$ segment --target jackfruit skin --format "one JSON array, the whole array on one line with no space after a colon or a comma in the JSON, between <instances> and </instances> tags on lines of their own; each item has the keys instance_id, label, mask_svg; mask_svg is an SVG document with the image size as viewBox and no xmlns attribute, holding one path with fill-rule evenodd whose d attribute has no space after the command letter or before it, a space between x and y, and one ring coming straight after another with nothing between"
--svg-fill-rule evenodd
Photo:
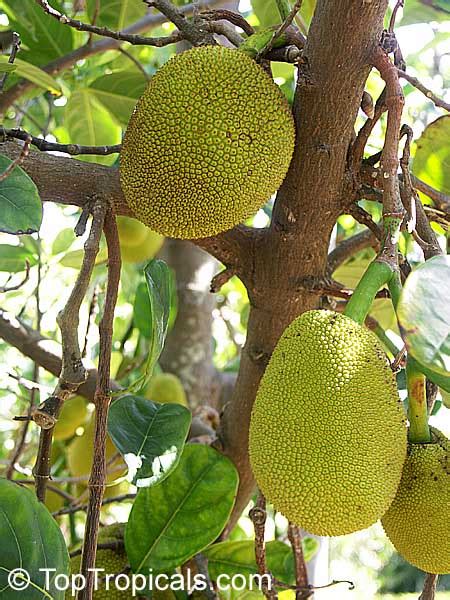
<instances>
[{"instance_id":1,"label":"jackfruit skin","mask_svg":"<svg viewBox=\"0 0 450 600\"><path fill-rule=\"evenodd\" d=\"M305 313L293 321L283 333L273 353L261 382L252 412L249 437L249 450L252 469L259 487L268 500L291 521L316 535L335 536L347 534L370 526L383 516L395 496L406 454L407 439L406 420L393 375L383 350L374 334L344 315L328 311L313 310Z\"/></svg>"},{"instance_id":2,"label":"jackfruit skin","mask_svg":"<svg viewBox=\"0 0 450 600\"><path fill-rule=\"evenodd\" d=\"M98 549L96 559L96 568L104 568L105 572L99 574L99 579L103 577L107 574L118 574L124 571L128 561L124 547L120 550L104 549ZM111 580L108 591L106 588L106 583L100 583L98 590L93 592L93 600L102 600L106 599L117 600L128 600L134 598L130 590L126 591L121 591L116 588ZM118 523L99 529L98 544L118 541L123 541L124 524ZM81 562L81 555L77 555L71 559L71 574L79 573ZM73 599L69 589L66 593L66 600Z\"/></svg>"},{"instance_id":3,"label":"jackfruit skin","mask_svg":"<svg viewBox=\"0 0 450 600\"><path fill-rule=\"evenodd\" d=\"M431 428L432 436L432 443L424 444L409 444L401 481L395 499L381 521L387 535L398 552L411 564L428 573L441 574L450 573L450 440L438 430Z\"/></svg>"},{"instance_id":4,"label":"jackfruit skin","mask_svg":"<svg viewBox=\"0 0 450 600\"><path fill-rule=\"evenodd\" d=\"M83 425L86 421L88 416L87 403L85 399L81 396L77 395L64 402L63 406L54 429L53 438L60 441L66 440L74 436L77 429Z\"/></svg>"},{"instance_id":5,"label":"jackfruit skin","mask_svg":"<svg viewBox=\"0 0 450 600\"><path fill-rule=\"evenodd\" d=\"M152 78L135 108L126 131L120 157L121 185L127 202L137 219L162 235L188 239L208 237L229 229L254 214L280 186L287 172L294 148L295 136L294 122L286 99L264 70L243 52L218 46L205 46L193 48L170 59Z\"/></svg>"},{"instance_id":6,"label":"jackfruit skin","mask_svg":"<svg viewBox=\"0 0 450 600\"><path fill-rule=\"evenodd\" d=\"M145 396L152 401L162 403L176 403L188 407L187 397L180 379L176 375L169 373L159 373L152 377L146 389Z\"/></svg>"},{"instance_id":7,"label":"jackfruit skin","mask_svg":"<svg viewBox=\"0 0 450 600\"><path fill-rule=\"evenodd\" d=\"M124 262L135 263L139 263L153 258L161 248L164 241L164 237L150 229L142 223L135 219L123 216L118 216L117 219L118 232L121 249L121 257Z\"/></svg>"}]
</instances>

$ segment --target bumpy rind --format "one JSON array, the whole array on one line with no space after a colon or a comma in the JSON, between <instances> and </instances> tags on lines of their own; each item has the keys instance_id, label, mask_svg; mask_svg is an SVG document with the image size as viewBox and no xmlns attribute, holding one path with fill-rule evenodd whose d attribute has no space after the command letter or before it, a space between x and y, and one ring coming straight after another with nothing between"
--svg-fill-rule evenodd
<instances>
[{"instance_id":1,"label":"bumpy rind","mask_svg":"<svg viewBox=\"0 0 450 600\"><path fill-rule=\"evenodd\" d=\"M406 454L406 421L403 408L398 396L395 380L383 350L374 334L347 317L333 312L316 310L304 313L287 328L278 342L260 385L251 418L249 445L251 465L259 487L270 502L291 521L317 535L343 535L368 527L383 516L395 496Z\"/></svg>"},{"instance_id":2,"label":"bumpy rind","mask_svg":"<svg viewBox=\"0 0 450 600\"><path fill-rule=\"evenodd\" d=\"M450 441L439 431L432 427L432 444L409 444L407 457L403 471L402 479L395 498L389 509L382 519L382 524L387 535L398 552L409 562L425 572L437 574L450 574Z\"/></svg>"},{"instance_id":3,"label":"bumpy rind","mask_svg":"<svg viewBox=\"0 0 450 600\"><path fill-rule=\"evenodd\" d=\"M127 202L136 217L155 231L167 236L189 239L207 237L229 229L255 213L280 186L287 172L294 148L295 132L292 114L282 93L260 66L242 52L218 46L209 46L192 49L172 58L153 76L133 113L124 138L120 160L121 185Z\"/></svg>"}]
</instances>

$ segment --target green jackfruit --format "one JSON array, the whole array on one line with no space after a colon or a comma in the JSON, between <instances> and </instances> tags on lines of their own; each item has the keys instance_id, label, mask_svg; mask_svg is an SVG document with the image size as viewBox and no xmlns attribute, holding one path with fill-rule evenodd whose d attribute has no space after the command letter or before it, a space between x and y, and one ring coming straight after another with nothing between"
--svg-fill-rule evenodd
<instances>
[{"instance_id":1,"label":"green jackfruit","mask_svg":"<svg viewBox=\"0 0 450 600\"><path fill-rule=\"evenodd\" d=\"M277 86L259 65L242 52L218 46L207 46L194 48L175 56L154 75L136 106L125 135L120 158L121 185L127 202L137 219L163 235L187 239L211 236L231 228L256 212L280 186L287 172L294 148L295 132L292 115L285 99Z\"/></svg>"},{"instance_id":2,"label":"green jackfruit","mask_svg":"<svg viewBox=\"0 0 450 600\"><path fill-rule=\"evenodd\" d=\"M188 405L185 391L180 380L176 375L169 373L159 373L152 377L146 389L145 396L149 399L161 403L177 403L187 407Z\"/></svg>"},{"instance_id":3,"label":"green jackfruit","mask_svg":"<svg viewBox=\"0 0 450 600\"><path fill-rule=\"evenodd\" d=\"M54 430L53 436L55 440L66 440L72 437L78 428L82 426L86 421L88 416L87 403L83 397L77 395L64 402L64 403Z\"/></svg>"},{"instance_id":4,"label":"green jackfruit","mask_svg":"<svg viewBox=\"0 0 450 600\"><path fill-rule=\"evenodd\" d=\"M131 263L137 263L152 259L160 249L164 241L164 237L148 228L143 223L131 218L118 216L117 221L122 260Z\"/></svg>"},{"instance_id":5,"label":"green jackfruit","mask_svg":"<svg viewBox=\"0 0 450 600\"><path fill-rule=\"evenodd\" d=\"M432 428L432 443L410 443L401 481L396 497L381 521L386 533L398 552L413 565L426 572L438 574L450 574L450 441L439 431Z\"/></svg>"},{"instance_id":6,"label":"green jackfruit","mask_svg":"<svg viewBox=\"0 0 450 600\"><path fill-rule=\"evenodd\" d=\"M98 537L98 544L111 543L117 543L118 549L98 549L96 557L96 568L106 570L99 574L99 578L100 584L98 588L93 594L93 600L102 600L107 598L113 600L128 600L134 598L131 589L126 591L122 591L116 588L112 579L109 584L109 589L106 589L106 583L101 579L108 574L115 575L124 572L128 562L123 543L124 524L117 523L100 529ZM77 555L71 559L71 574L79 573L81 562L81 555ZM66 593L66 600L73 599L69 589ZM122 580L121 584L125 583Z\"/></svg>"},{"instance_id":7,"label":"green jackfruit","mask_svg":"<svg viewBox=\"0 0 450 600\"><path fill-rule=\"evenodd\" d=\"M305 313L293 321L280 338L260 384L251 418L249 446L251 464L258 485L269 501L291 521L316 535L342 535L366 528L383 516L395 496L406 454L406 420L393 375L382 348L374 334L347 317L330 311L313 310Z\"/></svg>"}]
</instances>

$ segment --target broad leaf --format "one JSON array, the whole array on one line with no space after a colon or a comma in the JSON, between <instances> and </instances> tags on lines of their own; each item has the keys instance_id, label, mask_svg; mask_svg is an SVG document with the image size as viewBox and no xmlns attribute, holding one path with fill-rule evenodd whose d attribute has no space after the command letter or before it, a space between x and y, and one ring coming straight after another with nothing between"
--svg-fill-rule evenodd
<instances>
[{"instance_id":1,"label":"broad leaf","mask_svg":"<svg viewBox=\"0 0 450 600\"><path fill-rule=\"evenodd\" d=\"M281 18L275 0L267 1L269 0L251 0L251 4L254 12L258 19L262 28L270 27L281 23ZM300 14L305 22L309 24L314 13L316 2L316 0L304 0L301 7Z\"/></svg>"},{"instance_id":2,"label":"broad leaf","mask_svg":"<svg viewBox=\"0 0 450 600\"><path fill-rule=\"evenodd\" d=\"M140 282L137 288L133 308L133 323L134 325L146 339L151 339L152 331L152 323L150 318L151 312L151 308L147 284L144 282Z\"/></svg>"},{"instance_id":3,"label":"broad leaf","mask_svg":"<svg viewBox=\"0 0 450 600\"><path fill-rule=\"evenodd\" d=\"M258 573L255 557L255 548L253 539L243 541L228 541L214 544L204 552L208 560L208 568L211 579L215 582L221 573L231 576L238 574L248 577L250 582L250 576ZM266 556L268 569L275 578L287 584L295 584L295 569L292 547L280 541L271 541L266 544ZM304 560L309 561L318 549L318 542L312 538L303 538Z\"/></svg>"},{"instance_id":4,"label":"broad leaf","mask_svg":"<svg viewBox=\"0 0 450 600\"><path fill-rule=\"evenodd\" d=\"M153 369L163 349L167 333L171 308L171 302L173 295L173 279L170 269L164 261L158 259L154 259L147 264L144 270L150 304L148 313L149 329L151 335L147 360L144 374L136 380L130 388L130 391L135 391L144 387L152 375Z\"/></svg>"},{"instance_id":5,"label":"broad leaf","mask_svg":"<svg viewBox=\"0 0 450 600\"><path fill-rule=\"evenodd\" d=\"M121 129L111 115L108 110L103 107L93 95L89 89L85 88L74 92L67 103L65 113L65 122L70 138L71 143L92 146L114 145L120 143L121 139ZM116 161L116 155L101 156L95 155L85 155L77 158L89 162L94 162L111 165Z\"/></svg>"},{"instance_id":6,"label":"broad leaf","mask_svg":"<svg viewBox=\"0 0 450 600\"><path fill-rule=\"evenodd\" d=\"M130 479L138 487L149 487L164 480L174 469L178 463L188 434L191 421L191 412L186 408L177 404L162 404L153 402L143 397L127 395L113 402L109 411L108 424L108 431L115 445L124 458L128 466Z\"/></svg>"},{"instance_id":7,"label":"broad leaf","mask_svg":"<svg viewBox=\"0 0 450 600\"><path fill-rule=\"evenodd\" d=\"M28 261L29 265L34 266L37 262L37 256L22 246L14 246L6 244L0 244L0 271L3 271L11 273L16 273L24 271L26 268L26 261Z\"/></svg>"},{"instance_id":8,"label":"broad leaf","mask_svg":"<svg viewBox=\"0 0 450 600\"><path fill-rule=\"evenodd\" d=\"M156 572L167 572L184 563L217 539L227 522L233 506L238 483L238 474L231 461L208 446L198 445L186 445L177 467L171 475L157 486L140 490L133 506L125 533L125 546L133 573L147 573L149 568Z\"/></svg>"},{"instance_id":9,"label":"broad leaf","mask_svg":"<svg viewBox=\"0 0 450 600\"><path fill-rule=\"evenodd\" d=\"M113 115L115 119L123 125L127 125L129 119L137 101L145 90L147 81L142 73L120 71L101 77L93 82L90 87L91 94Z\"/></svg>"},{"instance_id":10,"label":"broad leaf","mask_svg":"<svg viewBox=\"0 0 450 600\"><path fill-rule=\"evenodd\" d=\"M448 0L407 0L403 9L403 15L399 25L408 25L416 23L428 23L432 21L439 21L450 20L450 4Z\"/></svg>"},{"instance_id":11,"label":"broad leaf","mask_svg":"<svg viewBox=\"0 0 450 600\"><path fill-rule=\"evenodd\" d=\"M54 59L67 54L73 49L73 30L45 13L35 0L3 0L3 4L10 19L10 27L20 34L23 48L20 55L29 62L41 65L46 64ZM61 3L57 0L52 0L51 4L56 10L62 11Z\"/></svg>"},{"instance_id":12,"label":"broad leaf","mask_svg":"<svg viewBox=\"0 0 450 600\"><path fill-rule=\"evenodd\" d=\"M16 58L14 63L15 69L15 74L32 82L39 87L49 91L53 94L58 95L62 93L61 88L57 82L53 78L40 68L29 62ZM4 56L0 56L0 70L3 70L3 67L7 67L8 63L7 64L8 57Z\"/></svg>"},{"instance_id":13,"label":"broad leaf","mask_svg":"<svg viewBox=\"0 0 450 600\"><path fill-rule=\"evenodd\" d=\"M0 57L0 72L3 73L9 73L16 70L17 69L17 65L9 63L7 57L1 56Z\"/></svg>"},{"instance_id":14,"label":"broad leaf","mask_svg":"<svg viewBox=\"0 0 450 600\"><path fill-rule=\"evenodd\" d=\"M13 234L28 233L32 233L39 230L42 220L42 205L37 188L33 181L24 170L19 167L15 167L11 173L2 181L0 181L0 231ZM7 157L0 155L0 173L3 173L12 161Z\"/></svg>"},{"instance_id":15,"label":"broad leaf","mask_svg":"<svg viewBox=\"0 0 450 600\"><path fill-rule=\"evenodd\" d=\"M450 194L450 115L444 115L428 125L416 143L416 151L412 166L413 173L420 179L444 193Z\"/></svg>"},{"instance_id":16,"label":"broad leaf","mask_svg":"<svg viewBox=\"0 0 450 600\"><path fill-rule=\"evenodd\" d=\"M87 0L87 10L90 21L96 14L96 24L108 27L119 31L143 17L146 11L146 5L142 2L136 2L136 0L100 0L99 3L100 10L96 13L97 0Z\"/></svg>"},{"instance_id":17,"label":"broad leaf","mask_svg":"<svg viewBox=\"0 0 450 600\"><path fill-rule=\"evenodd\" d=\"M69 227L61 230L57 235L54 240L52 246L52 254L55 255L68 250L75 240L76 238L73 228Z\"/></svg>"},{"instance_id":18,"label":"broad leaf","mask_svg":"<svg viewBox=\"0 0 450 600\"><path fill-rule=\"evenodd\" d=\"M0 556L0 594L3 600L12 600L23 598L30 600L41 600L46 597L56 600L64 600L65 592L57 590L54 584L55 575L69 574L69 558L64 539L58 525L44 505L37 500L33 492L5 479L0 479L0 537L2 546ZM22 569L28 573L30 580L29 586L16 571L16 578L9 573L17 569ZM8 575L14 579L17 588L22 585L21 591L11 589L8 583ZM48 575L50 584L49 589L45 591L46 575L43 569L56 569Z\"/></svg>"},{"instance_id":19,"label":"broad leaf","mask_svg":"<svg viewBox=\"0 0 450 600\"><path fill-rule=\"evenodd\" d=\"M409 353L418 361L431 370L441 375L446 375L450 370L450 304L448 300L448 292L450 288L450 256L441 255L433 257L413 270L406 280L397 309L398 317L402 335Z\"/></svg>"}]
</instances>

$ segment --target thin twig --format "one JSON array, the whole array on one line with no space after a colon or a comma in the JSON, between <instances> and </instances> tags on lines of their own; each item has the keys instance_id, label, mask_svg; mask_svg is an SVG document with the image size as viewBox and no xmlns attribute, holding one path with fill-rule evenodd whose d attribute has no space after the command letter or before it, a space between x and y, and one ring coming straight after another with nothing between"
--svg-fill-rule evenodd
<instances>
[{"instance_id":1,"label":"thin twig","mask_svg":"<svg viewBox=\"0 0 450 600\"><path fill-rule=\"evenodd\" d=\"M427 573L425 579L424 583L423 590L418 600L435 600L435 595L438 578L438 575L432 574Z\"/></svg>"},{"instance_id":2,"label":"thin twig","mask_svg":"<svg viewBox=\"0 0 450 600\"><path fill-rule=\"evenodd\" d=\"M450 211L450 196L444 193L437 190L428 184L424 182L412 174L411 177L412 183L417 190L420 191L429 197L433 202L436 208L443 211Z\"/></svg>"},{"instance_id":3,"label":"thin twig","mask_svg":"<svg viewBox=\"0 0 450 600\"><path fill-rule=\"evenodd\" d=\"M9 64L13 64L15 60L20 47L21 42L19 34L15 32L12 33L11 48L11 52L8 61ZM2 76L0 80L0 94L3 90L9 74L7 71Z\"/></svg>"},{"instance_id":4,"label":"thin twig","mask_svg":"<svg viewBox=\"0 0 450 600\"><path fill-rule=\"evenodd\" d=\"M0 182L5 180L15 168L16 166L20 165L29 154L30 146L31 141L32 141L31 137L28 133L25 138L23 146L21 151L17 158L8 165L5 170L0 176Z\"/></svg>"},{"instance_id":5,"label":"thin twig","mask_svg":"<svg viewBox=\"0 0 450 600\"><path fill-rule=\"evenodd\" d=\"M224 9L212 9L214 10L205 11L200 13L200 17L206 20L210 21L214 21L225 20L229 22L237 27L241 28L245 34L249 36L255 33L253 26L239 13L230 10Z\"/></svg>"},{"instance_id":6,"label":"thin twig","mask_svg":"<svg viewBox=\"0 0 450 600\"><path fill-rule=\"evenodd\" d=\"M289 522L288 529L288 538L292 547L294 558L296 581L296 600L305 600L313 594L312 590L307 590L308 586L308 576L303 551L301 533L299 527Z\"/></svg>"},{"instance_id":7,"label":"thin twig","mask_svg":"<svg viewBox=\"0 0 450 600\"><path fill-rule=\"evenodd\" d=\"M266 499L260 491L255 507L251 509L249 515L253 523L255 534L255 556L259 574L262 579L261 591L262 591L267 600L277 600L278 595L272 584L268 587L266 580L268 574L272 582L273 581L271 575L268 571L267 567L264 536L265 532L266 512Z\"/></svg>"},{"instance_id":8,"label":"thin twig","mask_svg":"<svg viewBox=\"0 0 450 600\"><path fill-rule=\"evenodd\" d=\"M91 474L89 481L89 499L81 565L81 572L86 578L85 588L80 592L79 600L89 600L92 596L94 582L93 571L95 564L97 542L100 513L106 481L106 466L105 455L107 428L107 417L111 398L110 383L110 362L111 358L114 312L117 300L121 266L120 249L116 220L110 209L105 216L104 229L108 250L108 281L103 315L99 327L99 361L97 387L94 398L94 403L96 408L94 453Z\"/></svg>"},{"instance_id":9,"label":"thin twig","mask_svg":"<svg viewBox=\"0 0 450 600\"><path fill-rule=\"evenodd\" d=\"M394 31L395 22L396 20L396 16L399 9L400 8L404 6L404 0L397 0L396 4L393 9L391 16L388 30L391 32Z\"/></svg>"},{"instance_id":10,"label":"thin twig","mask_svg":"<svg viewBox=\"0 0 450 600\"><path fill-rule=\"evenodd\" d=\"M192 45L196 46L208 44L215 45L216 43L212 34L192 20L187 19L180 9L173 4L170 0L143 0L150 7L154 7L167 17L178 29L182 33L183 37L192 43ZM195 7L195 2L193 2L193 6Z\"/></svg>"},{"instance_id":11,"label":"thin twig","mask_svg":"<svg viewBox=\"0 0 450 600\"><path fill-rule=\"evenodd\" d=\"M18 290L19 289L29 280L30 270L30 264L28 260L25 260L25 274L23 278L18 284L12 285L6 285L2 287L0 287L0 293L6 293L12 291Z\"/></svg>"},{"instance_id":12,"label":"thin twig","mask_svg":"<svg viewBox=\"0 0 450 600\"><path fill-rule=\"evenodd\" d=\"M412 186L411 177L409 166L410 156L410 147L413 136L413 132L410 126L403 125L400 134L402 136L406 136L406 140L400 163L403 176L404 193L404 197L402 197L404 207L408 214L407 227L407 231L410 233L414 231L416 227L416 200L418 199L418 195L416 191ZM405 197L406 203L403 199Z\"/></svg>"},{"instance_id":13,"label":"thin twig","mask_svg":"<svg viewBox=\"0 0 450 600\"><path fill-rule=\"evenodd\" d=\"M421 92L438 107L450 112L450 104L442 99L440 98L423 84L420 81L420 80L404 71L405 70L398 69L398 73L399 77L404 79L412 85Z\"/></svg>"},{"instance_id":14,"label":"thin twig","mask_svg":"<svg viewBox=\"0 0 450 600\"><path fill-rule=\"evenodd\" d=\"M84 504L76 504L72 506L65 507L52 514L54 517L63 515L68 514L72 514L83 511L87 511L88 507L88 503ZM133 500L137 497L135 493L126 493L128 494L123 494L113 497L103 498L102 502L102 506L118 502L129 500Z\"/></svg>"},{"instance_id":15,"label":"thin twig","mask_svg":"<svg viewBox=\"0 0 450 600\"><path fill-rule=\"evenodd\" d=\"M232 268L226 268L221 271L214 276L211 281L210 288L211 293L217 293L222 287L224 285L236 274L236 269Z\"/></svg>"},{"instance_id":16,"label":"thin twig","mask_svg":"<svg viewBox=\"0 0 450 600\"><path fill-rule=\"evenodd\" d=\"M70 155L108 155L121 152L121 144L109 146L85 146L74 144L61 144L47 141L41 138L36 137L20 129L2 129L0 132L5 139L10 138L28 141L28 147L30 144L42 151L56 151L66 153Z\"/></svg>"},{"instance_id":17,"label":"thin twig","mask_svg":"<svg viewBox=\"0 0 450 600\"><path fill-rule=\"evenodd\" d=\"M375 105L373 117L367 119L359 131L352 147L352 163L356 171L358 171L364 155L364 150L370 135L377 123L386 109L386 105L385 101L386 95L386 89L384 89L378 98Z\"/></svg>"},{"instance_id":18,"label":"thin twig","mask_svg":"<svg viewBox=\"0 0 450 600\"><path fill-rule=\"evenodd\" d=\"M376 238L371 230L367 229L358 233L351 237L344 240L337 245L335 249L330 252L328 256L327 269L327 275L331 276L336 269L351 256L364 249L370 247L378 250L379 246L379 242Z\"/></svg>"},{"instance_id":19,"label":"thin twig","mask_svg":"<svg viewBox=\"0 0 450 600\"><path fill-rule=\"evenodd\" d=\"M83 32L86 32L113 39L127 42L133 45L142 45L160 47L179 42L182 38L181 32L177 31L166 37L147 37L135 34L129 34L118 31L114 31L106 27L100 27L79 21L71 18L50 6L47 0L35 0L38 5L43 9L45 13L52 17L61 23L69 26Z\"/></svg>"},{"instance_id":20,"label":"thin twig","mask_svg":"<svg viewBox=\"0 0 450 600\"><path fill-rule=\"evenodd\" d=\"M269 42L261 52L257 54L261 55L265 55L273 49L275 43L291 25L295 17L299 11L302 5L303 0L296 0L291 10L284 21L280 25L276 30L272 36ZM258 55L257 59L260 57Z\"/></svg>"},{"instance_id":21,"label":"thin twig","mask_svg":"<svg viewBox=\"0 0 450 600\"><path fill-rule=\"evenodd\" d=\"M151 80L149 75L145 70L141 62L135 58L132 54L121 47L119 47L118 50L121 54L129 59L143 75L147 81Z\"/></svg>"},{"instance_id":22,"label":"thin twig","mask_svg":"<svg viewBox=\"0 0 450 600\"><path fill-rule=\"evenodd\" d=\"M82 361L78 338L79 312L83 300L88 288L92 271L99 248L99 244L106 208L104 203L98 202L93 209L93 220L90 234L85 244L85 252L81 268L78 277L66 304L57 317L57 321L61 331L62 345L62 367L58 382L53 394L44 401L33 414L33 419L41 428L38 454L33 472L36 482L36 494L41 501L45 500L46 485L50 477L50 459L53 431L64 401L73 394L86 379L87 373Z\"/></svg>"}]
</instances>

